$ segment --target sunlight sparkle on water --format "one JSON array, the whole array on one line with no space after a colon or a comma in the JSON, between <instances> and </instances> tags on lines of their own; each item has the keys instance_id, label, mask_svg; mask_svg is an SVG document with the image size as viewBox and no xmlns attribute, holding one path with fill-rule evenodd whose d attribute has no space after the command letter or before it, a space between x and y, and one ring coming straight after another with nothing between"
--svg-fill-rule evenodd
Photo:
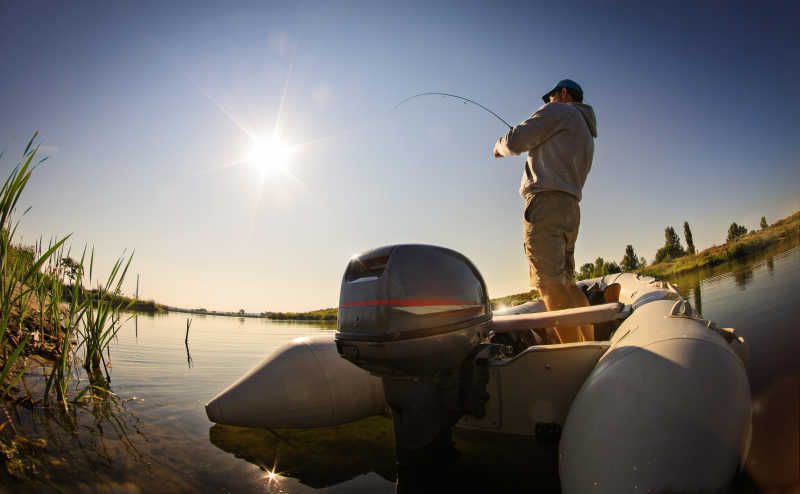
<instances>
[{"instance_id":1,"label":"sunlight sparkle on water","mask_svg":"<svg viewBox=\"0 0 800 494\"><path fill-rule=\"evenodd\" d=\"M277 472L275 466L271 469L265 469L266 473L265 479L268 486L269 485L274 483L279 484L284 477L278 472Z\"/></svg>"}]
</instances>

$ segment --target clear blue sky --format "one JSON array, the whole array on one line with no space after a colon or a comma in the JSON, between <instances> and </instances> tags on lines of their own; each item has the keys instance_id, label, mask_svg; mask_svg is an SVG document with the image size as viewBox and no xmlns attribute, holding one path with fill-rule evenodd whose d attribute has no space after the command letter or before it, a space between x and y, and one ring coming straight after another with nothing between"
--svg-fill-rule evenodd
<instances>
[{"instance_id":1,"label":"clear blue sky","mask_svg":"<svg viewBox=\"0 0 800 494\"><path fill-rule=\"evenodd\" d=\"M404 2L61 2L5 1L0 6L0 145L4 174L14 166L28 138L38 129L43 153L52 157L36 173L21 203L32 206L20 229L26 241L71 233L73 249L94 244L103 270L124 250L136 250L132 272L142 274L142 296L173 305L224 310L304 310L337 305L341 274L351 254L400 241L448 246L469 256L485 276L491 297L527 290L527 265L522 252L522 200L517 193L524 157L492 159L492 145L505 130L500 122L473 106L438 97L419 98L390 111L403 98L424 91L446 91L475 99L516 124L541 106L540 95L565 76L580 82L599 119L595 161L583 194L581 231L576 253L577 265L602 257L619 261L628 243L650 261L663 241L663 228L690 222L698 249L722 242L732 220L754 229L763 214L770 222L800 209L800 137L798 3L662 2L505 2L400 4ZM245 159L253 146L248 133L270 136L279 117L280 138L294 148L283 173L262 174L252 163L229 164Z\"/></svg>"}]
</instances>

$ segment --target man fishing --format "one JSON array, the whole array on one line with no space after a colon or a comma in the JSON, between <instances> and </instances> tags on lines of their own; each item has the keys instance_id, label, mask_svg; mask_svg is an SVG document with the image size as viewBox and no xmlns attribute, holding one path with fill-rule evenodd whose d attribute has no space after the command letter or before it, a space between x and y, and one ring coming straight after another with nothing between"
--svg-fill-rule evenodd
<instances>
[{"instance_id":1,"label":"man fishing","mask_svg":"<svg viewBox=\"0 0 800 494\"><path fill-rule=\"evenodd\" d=\"M493 153L496 158L528 152L520 187L520 195L525 199L524 222L524 250L529 262L530 285L538 289L549 311L590 305L587 298L575 282L574 250L580 222L579 204L584 184L592 163L596 130L596 118L592 107L583 103L583 91L577 83L565 78L543 96L544 104L529 119L514 127L496 142ZM556 336L560 342L594 340L594 330L592 324L573 328L560 328Z\"/></svg>"}]
</instances>

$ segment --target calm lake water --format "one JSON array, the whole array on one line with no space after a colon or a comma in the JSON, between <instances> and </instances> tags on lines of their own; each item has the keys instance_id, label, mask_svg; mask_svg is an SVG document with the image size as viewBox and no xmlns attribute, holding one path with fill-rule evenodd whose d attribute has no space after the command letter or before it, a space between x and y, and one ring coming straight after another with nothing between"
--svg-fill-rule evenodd
<instances>
[{"instance_id":1,"label":"calm lake water","mask_svg":"<svg viewBox=\"0 0 800 494\"><path fill-rule=\"evenodd\" d=\"M331 330L316 324L207 316L192 316L188 351L184 343L187 314L173 314L157 317L139 317L125 326L111 347L111 387L118 400L77 409L64 418L26 410L15 412L15 421L33 437L42 437L48 442L43 459L52 475L29 487L36 492L53 488L66 491L105 492L111 486L115 492L170 492L393 493L394 468L391 421L383 417L335 428L310 431L267 431L214 426L206 417L203 404L278 347L298 336L312 335ZM771 384L787 376L800 376L798 324L800 313L800 247L788 250L775 249L758 257L672 280L703 315L722 326L734 327L751 345L750 375L754 400L770 389ZM489 439L464 437L457 444L465 454L451 472L444 472L472 490L510 492L528 489L559 490L554 447L526 449L528 444L494 446ZM740 491L753 491L745 485Z\"/></svg>"}]
</instances>

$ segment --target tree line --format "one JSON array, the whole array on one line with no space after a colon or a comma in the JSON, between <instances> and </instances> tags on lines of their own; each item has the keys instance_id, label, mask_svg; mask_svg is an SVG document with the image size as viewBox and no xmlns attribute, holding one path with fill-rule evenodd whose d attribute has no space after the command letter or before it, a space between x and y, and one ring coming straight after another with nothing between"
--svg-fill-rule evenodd
<instances>
[{"instance_id":1,"label":"tree line","mask_svg":"<svg viewBox=\"0 0 800 494\"><path fill-rule=\"evenodd\" d=\"M585 263L576 274L578 279L583 279L599 277L610 274L644 269L648 265L645 258L637 256L633 246L629 244L626 246L624 255L620 263L613 261L609 262L598 256L594 263ZM665 243L656 253L654 263L667 262L688 255L696 255L696 250L691 229L689 224L686 220L683 225L686 248L681 244L681 239L673 227L669 226L665 228ZM734 222L730 225L725 243L731 242L748 233L748 228ZM770 226L763 215L760 221L761 230Z\"/></svg>"}]
</instances>

